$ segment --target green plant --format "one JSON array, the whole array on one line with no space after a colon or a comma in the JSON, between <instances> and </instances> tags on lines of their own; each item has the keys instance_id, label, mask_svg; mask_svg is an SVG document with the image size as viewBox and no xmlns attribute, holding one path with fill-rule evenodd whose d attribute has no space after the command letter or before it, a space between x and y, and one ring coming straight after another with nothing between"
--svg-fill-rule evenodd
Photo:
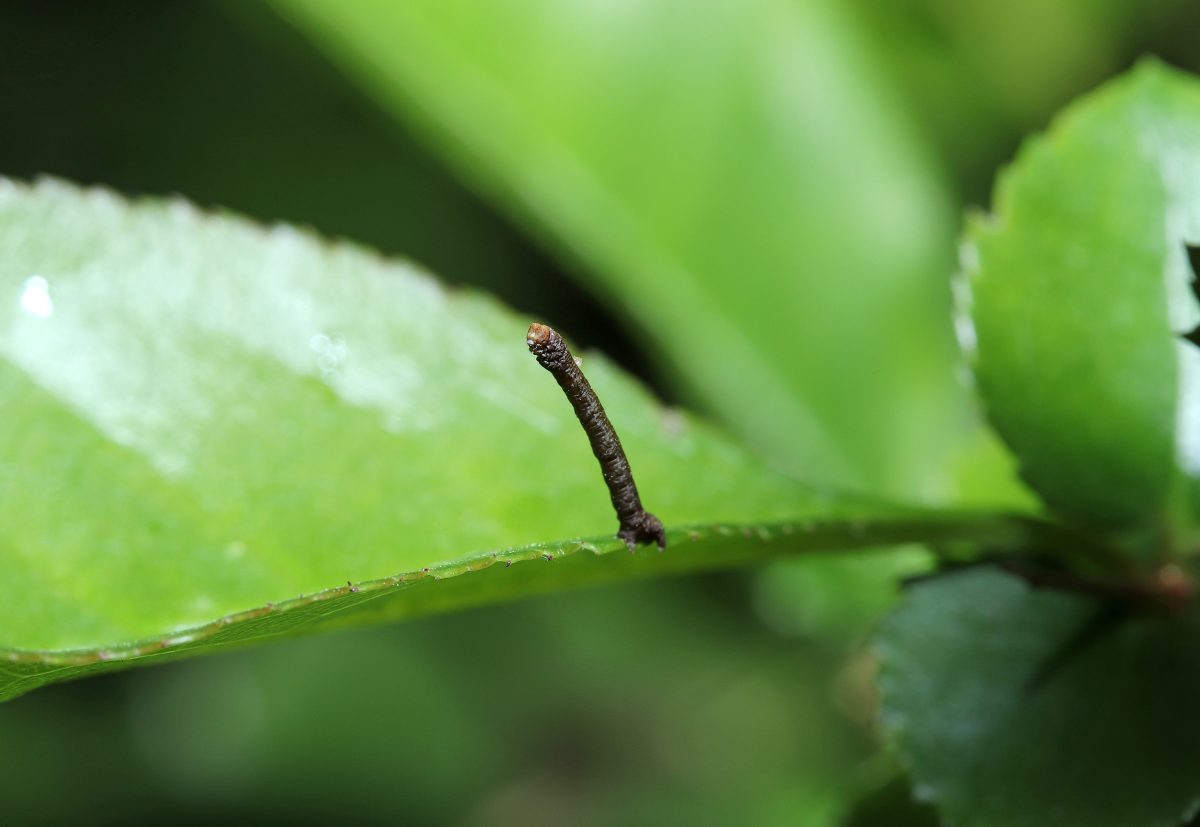
<instances>
[{"instance_id":1,"label":"green plant","mask_svg":"<svg viewBox=\"0 0 1200 827\"><path fill-rule=\"evenodd\" d=\"M1150 63L1074 107L1003 176L993 215L969 223L959 322L986 410L1046 511L1027 508L949 377L948 325L933 323L920 286L805 284L806 304L782 302L721 238L682 235L651 186L608 174L599 138L581 173L560 147L599 126L550 117L516 150L499 138L475 152L512 155L503 181L578 250L680 373L680 382L742 435L741 442L686 414L665 410L601 356L586 355L587 369L634 458L644 496L668 527L668 550L630 553L613 537L606 495L568 409L524 350L525 320L474 293L450 293L411 268L286 227L265 229L173 202L130 203L106 192L51 182L0 188L0 282L21 301L2 331L6 460L0 480L3 698L51 681L322 627L375 622L608 580L744 565L777 556L920 541L951 564L999 563L921 582L878 631L885 721L922 794L956 824L1169 824L1189 815L1197 799L1188 699L1200 678L1188 656L1197 629L1190 599L1196 504L1194 346L1184 340L1198 321L1185 244L1199 240L1200 96L1194 81ZM878 168L907 170L899 185L921 218L905 267L938 270L937 225L947 210L907 154L904 127L862 108L863 126L894 130ZM849 271L869 274L879 253L841 235L819 241L796 268L849 257ZM402 53L403 70L478 83L429 37L429 54ZM841 341L859 381L839 384L813 352ZM770 177L771 154L751 154L759 169L713 172L712 190L736 194L740 176ZM882 370L861 342L888 324L900 346ZM827 181L816 192L849 214L864 203ZM710 203L715 227L746 202ZM839 33L836 12L813 11L815 27ZM880 404L898 409L883 428L868 416ZM785 194L795 214L813 213L806 196ZM905 494L922 484L937 492L918 506ZM347 6L343 27L362 26L361 7ZM796 482L797 469L825 478L821 486ZM561 184L578 176L619 190ZM769 226L763 244L787 247ZM340 16L331 4L302 13Z\"/></svg>"}]
</instances>

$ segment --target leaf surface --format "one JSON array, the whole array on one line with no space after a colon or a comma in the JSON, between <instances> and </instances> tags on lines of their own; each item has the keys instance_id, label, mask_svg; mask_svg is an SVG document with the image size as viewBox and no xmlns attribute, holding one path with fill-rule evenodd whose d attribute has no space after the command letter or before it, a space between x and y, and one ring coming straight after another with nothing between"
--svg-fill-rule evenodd
<instances>
[{"instance_id":1,"label":"leaf surface","mask_svg":"<svg viewBox=\"0 0 1200 827\"><path fill-rule=\"evenodd\" d=\"M1200 690L1200 662L1193 656L1200 643L1200 620L1194 611L1183 619L1131 615L1106 618L1097 602L1057 592L1032 591L1022 582L991 569L979 569L915 586L906 602L885 621L875 643L882 661L879 683L883 693L883 720L913 776L917 797L934 803L952 827L1129 827L1165 827L1182 822L1200 804L1200 784L1194 770L1200 763L1200 717L1193 702Z\"/></svg>"},{"instance_id":2,"label":"leaf surface","mask_svg":"<svg viewBox=\"0 0 1200 827\"><path fill-rule=\"evenodd\" d=\"M622 436L644 499L671 530L668 551L628 553L613 537L616 519L587 442L554 380L529 356L524 339L527 322L477 294L449 292L413 268L285 226L262 228L233 217L204 215L182 201L131 204L108 192L48 181L32 186L0 183L0 506L0 664L0 698L87 670L315 627L408 616L599 581L742 564L776 553L945 536L1013 534L1014 526L951 520L824 495L763 467L716 431L679 412L665 409L601 357L586 355L585 369Z\"/></svg>"},{"instance_id":3,"label":"leaf surface","mask_svg":"<svg viewBox=\"0 0 1200 827\"><path fill-rule=\"evenodd\" d=\"M1128 75L1071 106L1044 136L1031 141L998 183L993 214L971 222L966 250L962 333L990 418L1017 454L1023 475L1052 507L1081 523L1115 529L1157 528L1170 547L1194 546L1200 475L1200 350L1184 338L1200 321L1186 245L1200 242L1200 82L1148 60Z\"/></svg>"}]
</instances>

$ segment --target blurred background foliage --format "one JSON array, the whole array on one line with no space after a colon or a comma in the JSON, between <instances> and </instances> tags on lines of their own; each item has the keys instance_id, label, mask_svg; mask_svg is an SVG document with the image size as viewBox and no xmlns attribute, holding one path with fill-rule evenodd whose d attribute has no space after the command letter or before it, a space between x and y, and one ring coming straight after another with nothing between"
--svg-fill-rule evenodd
<instances>
[{"instance_id":1,"label":"blurred background foliage","mask_svg":"<svg viewBox=\"0 0 1200 827\"><path fill-rule=\"evenodd\" d=\"M422 263L450 284L474 285L610 354L666 398L720 420L777 464L806 477L918 501L1030 505L1003 452L981 427L956 370L947 306L961 209L986 203L994 171L1064 103L1149 53L1197 72L1200 9L1182 0L985 0L813 0L693 3L578 0L567 2L122 2L0 5L0 174L23 178L48 173L133 194L177 192L200 204L316 227ZM511 824L587 823L930 824L874 741L871 658L856 648L863 632L893 594L895 573L922 565L919 549L902 555L597 590L50 687L0 708L0 785L6 822L189 822L246 814L260 821Z\"/></svg>"}]
</instances>

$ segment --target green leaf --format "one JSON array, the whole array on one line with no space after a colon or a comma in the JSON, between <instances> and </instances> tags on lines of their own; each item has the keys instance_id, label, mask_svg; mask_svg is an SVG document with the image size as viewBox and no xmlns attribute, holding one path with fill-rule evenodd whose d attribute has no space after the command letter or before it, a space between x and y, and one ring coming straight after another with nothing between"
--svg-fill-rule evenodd
<instances>
[{"instance_id":1,"label":"green leaf","mask_svg":"<svg viewBox=\"0 0 1200 827\"><path fill-rule=\"evenodd\" d=\"M839 3L757 0L735 3L598 3L587 0L530 0L462 6L430 0L343 3L279 0L274 4L365 83L381 104L426 128L434 146L508 209L541 230L656 348L693 398L728 422L748 443L808 478L862 485L910 498L953 498L947 465L971 426L965 394L953 381L947 281L956 213L933 156L926 151L849 15Z\"/></svg>"},{"instance_id":2,"label":"green leaf","mask_svg":"<svg viewBox=\"0 0 1200 827\"><path fill-rule=\"evenodd\" d=\"M1098 603L1059 592L1031 591L1024 583L993 570L979 569L915 586L906 602L884 622L877 639L884 722L914 778L917 797L934 803L953 827L1163 827L1180 823L1200 807L1200 717L1194 700L1200 693L1200 618L1194 610L1185 618L1125 615L1107 622Z\"/></svg>"},{"instance_id":3,"label":"green leaf","mask_svg":"<svg viewBox=\"0 0 1200 827\"><path fill-rule=\"evenodd\" d=\"M1031 141L998 183L993 214L971 222L965 256L963 340L974 356L974 370L989 416L1020 459L1022 474L1055 510L1082 523L1116 529L1154 528L1151 545L1177 550L1195 547L1200 467L1200 352L1182 337L1200 321L1185 244L1200 242L1200 82L1152 62L1143 62L1135 71L1070 107L1046 135Z\"/></svg>"},{"instance_id":4,"label":"green leaf","mask_svg":"<svg viewBox=\"0 0 1200 827\"><path fill-rule=\"evenodd\" d=\"M591 582L743 564L780 552L943 537L1002 538L1024 530L1009 523L920 514L823 495L764 468L711 428L661 406L601 357L586 356L585 369L623 437L645 501L670 529L668 550L628 553L613 537L616 522L595 461L560 389L529 355L524 340L527 323L480 294L448 292L412 268L284 226L261 228L232 217L205 216L181 201L129 204L109 192L50 182L27 186L0 181L0 386L0 674L0 698L39 684L150 655L205 649L319 625L342 625L442 610Z\"/></svg>"}]
</instances>

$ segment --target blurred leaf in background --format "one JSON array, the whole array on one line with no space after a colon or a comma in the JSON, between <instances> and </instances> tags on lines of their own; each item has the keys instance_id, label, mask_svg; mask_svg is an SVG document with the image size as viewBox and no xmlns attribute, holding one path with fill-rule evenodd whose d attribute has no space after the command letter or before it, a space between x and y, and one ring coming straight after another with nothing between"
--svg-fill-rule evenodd
<instances>
[{"instance_id":1,"label":"blurred leaf in background","mask_svg":"<svg viewBox=\"0 0 1200 827\"><path fill-rule=\"evenodd\" d=\"M436 145L517 218L524 218L583 265L576 270L661 352L663 367L704 407L717 413L777 463L810 478L900 492L911 499L946 493L940 471L952 443L947 428L965 428L965 394L953 383L946 278L957 221L946 185L856 32L836 3L759 0L747 3L439 2L333 4L283 0L277 6L302 24L389 106L432 132Z\"/></svg>"},{"instance_id":2,"label":"blurred leaf in background","mask_svg":"<svg viewBox=\"0 0 1200 827\"><path fill-rule=\"evenodd\" d=\"M959 198L976 205L987 204L995 170L1014 155L1017 143L1028 133L1041 128L1063 104L1121 71L1147 51L1183 66L1196 66L1194 33L1200 22L1200 6L1176 0L1021 0L964 4L946 0L854 0L853 6L873 49L903 95L904 107L919 119L923 135L936 148Z\"/></svg>"}]
</instances>

